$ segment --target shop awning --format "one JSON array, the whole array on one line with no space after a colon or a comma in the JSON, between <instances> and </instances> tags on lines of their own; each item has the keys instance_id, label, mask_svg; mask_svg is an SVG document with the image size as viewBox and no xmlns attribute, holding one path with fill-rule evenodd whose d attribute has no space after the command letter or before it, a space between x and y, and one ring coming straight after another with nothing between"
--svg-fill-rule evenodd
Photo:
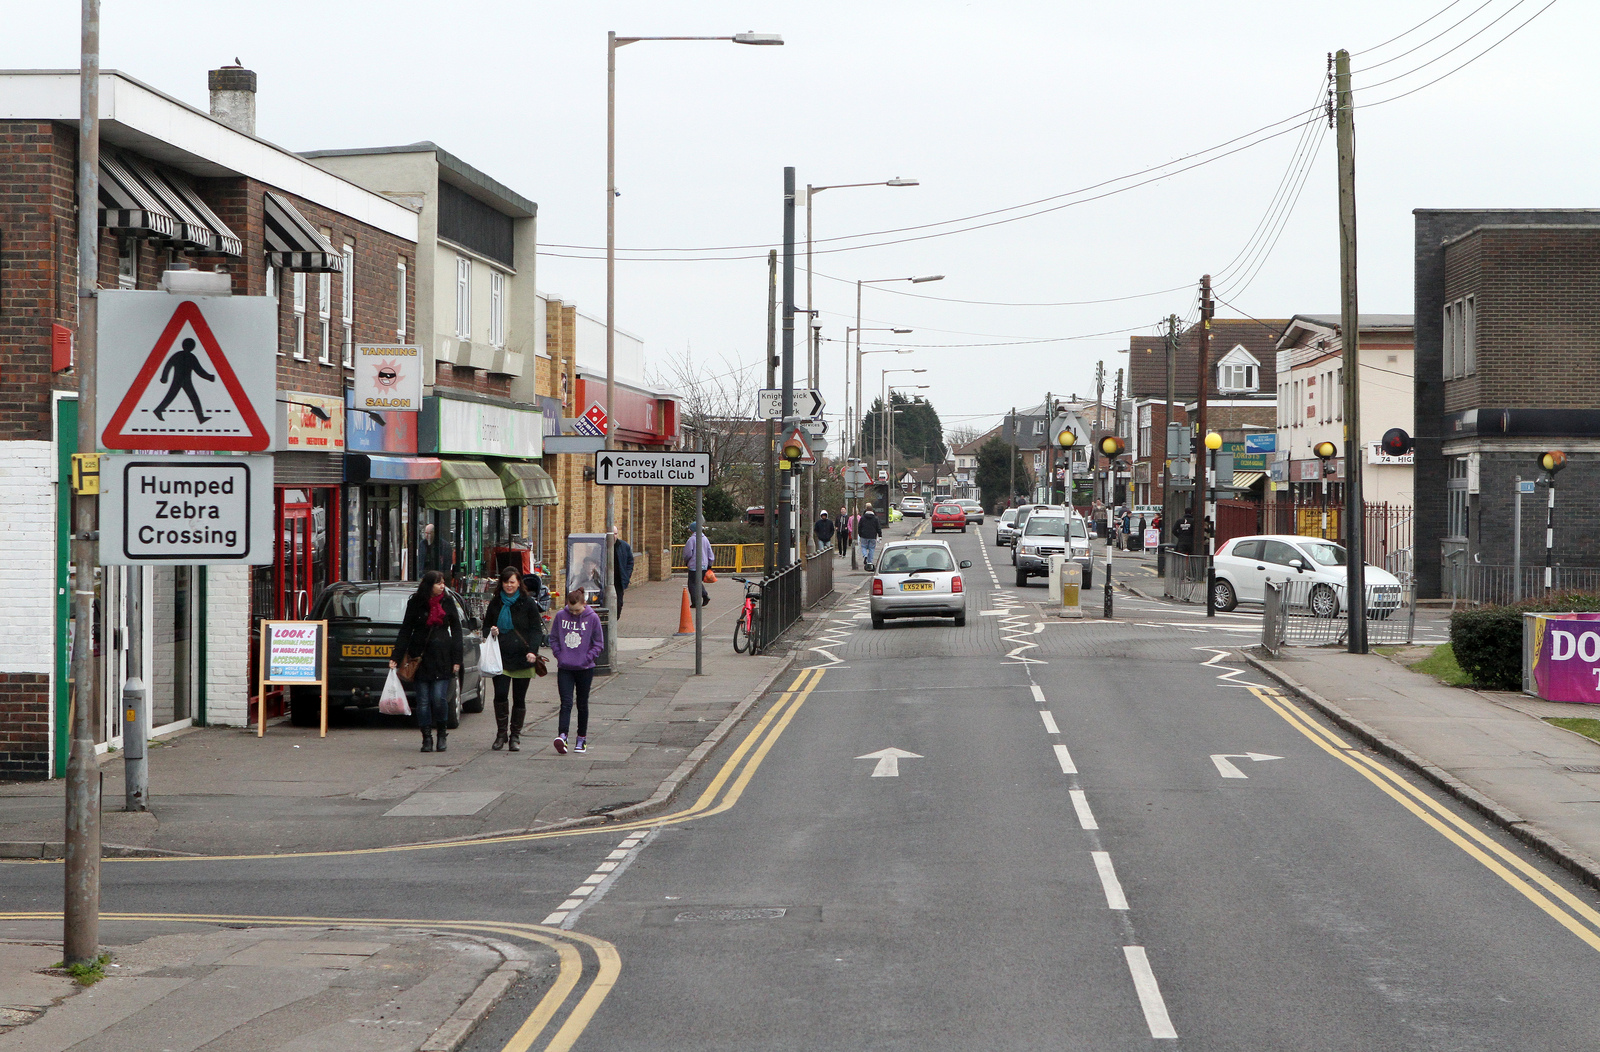
<instances>
[{"instance_id":1,"label":"shop awning","mask_svg":"<svg viewBox=\"0 0 1600 1052\"><path fill-rule=\"evenodd\" d=\"M321 272L341 272L343 267L343 259L314 226L287 201L269 192L264 192L264 221L268 260L270 264L294 271Z\"/></svg>"},{"instance_id":2,"label":"shop awning","mask_svg":"<svg viewBox=\"0 0 1600 1052\"><path fill-rule=\"evenodd\" d=\"M192 215L205 224L213 238L216 252L237 257L244 255L242 241L203 200L194 186L181 175L168 171L156 172L158 177L185 204Z\"/></svg>"},{"instance_id":3,"label":"shop awning","mask_svg":"<svg viewBox=\"0 0 1600 1052\"><path fill-rule=\"evenodd\" d=\"M178 221L137 178L126 169L115 156L103 155L100 162L99 181L99 219L102 226L114 232L171 239L178 236Z\"/></svg>"},{"instance_id":4,"label":"shop awning","mask_svg":"<svg viewBox=\"0 0 1600 1052\"><path fill-rule=\"evenodd\" d=\"M497 465L496 470L504 486L507 506L543 506L559 504L559 500L553 480L543 468L535 464L525 462L503 461Z\"/></svg>"},{"instance_id":5,"label":"shop awning","mask_svg":"<svg viewBox=\"0 0 1600 1052\"><path fill-rule=\"evenodd\" d=\"M1257 471L1235 471L1233 477L1233 485L1236 490L1244 490L1252 488L1264 477L1265 473Z\"/></svg>"},{"instance_id":6,"label":"shop awning","mask_svg":"<svg viewBox=\"0 0 1600 1052\"><path fill-rule=\"evenodd\" d=\"M429 482L441 478L441 460L433 457L415 457L346 453L345 458L345 482L354 484L373 483L412 484Z\"/></svg>"},{"instance_id":7,"label":"shop awning","mask_svg":"<svg viewBox=\"0 0 1600 1052\"><path fill-rule=\"evenodd\" d=\"M420 490L421 499L426 507L437 510L484 508L502 508L507 506L506 492L499 475L486 464L478 461L456 460L440 460L440 478L423 484Z\"/></svg>"},{"instance_id":8,"label":"shop awning","mask_svg":"<svg viewBox=\"0 0 1600 1052\"><path fill-rule=\"evenodd\" d=\"M160 173L141 158L131 155L124 155L120 159L124 168L145 187L167 212L176 218L178 228L173 240L207 252L221 252L221 241L217 233L174 186L172 180Z\"/></svg>"}]
</instances>

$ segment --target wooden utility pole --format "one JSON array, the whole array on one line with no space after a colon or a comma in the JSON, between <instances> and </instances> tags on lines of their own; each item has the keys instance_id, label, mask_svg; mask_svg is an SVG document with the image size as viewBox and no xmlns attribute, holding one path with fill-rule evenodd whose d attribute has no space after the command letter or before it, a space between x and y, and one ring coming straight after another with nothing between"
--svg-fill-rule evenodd
<instances>
[{"instance_id":1,"label":"wooden utility pole","mask_svg":"<svg viewBox=\"0 0 1600 1052\"><path fill-rule=\"evenodd\" d=\"M1341 334L1343 369L1345 488L1344 534L1347 557L1348 624L1347 647L1350 654L1368 653L1365 580L1363 464L1365 459L1361 438L1359 410L1359 331L1353 106L1349 53L1342 49L1335 55L1341 294Z\"/></svg>"},{"instance_id":2,"label":"wooden utility pole","mask_svg":"<svg viewBox=\"0 0 1600 1052\"><path fill-rule=\"evenodd\" d=\"M1173 460L1173 451L1168 447L1174 415L1176 371L1176 353L1178 341L1178 317L1172 313L1168 319L1168 330L1166 340L1166 393L1165 416L1162 424L1163 432L1163 445L1161 518L1162 522L1161 543L1158 549L1158 573L1165 574L1165 556L1172 537L1172 506L1169 501L1172 479L1171 465Z\"/></svg>"},{"instance_id":3,"label":"wooden utility pole","mask_svg":"<svg viewBox=\"0 0 1600 1052\"><path fill-rule=\"evenodd\" d=\"M1131 446L1133 437L1126 432L1132 428L1124 429L1121 415L1123 400L1124 370L1120 367L1117 371L1113 415L1115 433ZM1116 464L1114 459L1109 470L1111 479L1111 488L1115 489L1115 482ZM1130 497L1123 502L1129 506L1130 512L1134 502Z\"/></svg>"},{"instance_id":4,"label":"wooden utility pole","mask_svg":"<svg viewBox=\"0 0 1600 1052\"><path fill-rule=\"evenodd\" d=\"M1016 490L1015 484L1016 462L1018 458L1016 428L1016 409L1014 405L1006 421L1011 435L1012 454L1010 458L1010 482L1006 503L1009 508L1015 500Z\"/></svg>"},{"instance_id":5,"label":"wooden utility pole","mask_svg":"<svg viewBox=\"0 0 1600 1052\"><path fill-rule=\"evenodd\" d=\"M1195 469L1192 474L1194 486L1191 502L1191 514L1197 533L1191 536L1203 537L1203 508L1202 487L1206 474L1204 438L1207 432L1207 407L1211 319L1214 313L1210 275L1203 275L1200 285L1200 323L1198 335L1197 370L1197 431L1192 446L1195 458ZM1190 554L1199 554L1198 549Z\"/></svg>"}]
</instances>

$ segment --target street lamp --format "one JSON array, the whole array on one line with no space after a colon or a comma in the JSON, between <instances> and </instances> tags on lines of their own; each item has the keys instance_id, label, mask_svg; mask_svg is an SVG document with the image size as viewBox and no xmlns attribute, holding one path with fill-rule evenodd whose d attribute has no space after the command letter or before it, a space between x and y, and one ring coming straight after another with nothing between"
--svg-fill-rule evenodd
<instances>
[{"instance_id":1,"label":"street lamp","mask_svg":"<svg viewBox=\"0 0 1600 1052\"><path fill-rule=\"evenodd\" d=\"M892 411L889 401L890 388L886 386L886 376L895 373L926 373L926 368L909 368L880 370L880 399L885 417L880 432L884 441L884 454L888 460L888 474L891 485L893 481L892 470L892 448L888 447L891 437L889 415Z\"/></svg>"},{"instance_id":2,"label":"street lamp","mask_svg":"<svg viewBox=\"0 0 1600 1052\"><path fill-rule=\"evenodd\" d=\"M887 435L887 454L889 461L888 470L891 486L894 480L893 469L894 434L893 416L902 411L886 405ZM924 383L916 385L890 385L887 389L888 395L892 400L892 393L898 390L926 390L930 386ZM923 369L910 370L919 373L927 371Z\"/></svg>"},{"instance_id":3,"label":"street lamp","mask_svg":"<svg viewBox=\"0 0 1600 1052\"><path fill-rule=\"evenodd\" d=\"M605 449L615 449L615 199L618 195L615 176L616 49L631 43L649 41L730 41L738 44L767 46L784 44L781 35L749 31L728 36L619 36L613 31L608 33L607 77L606 274L606 344ZM608 571L604 574L602 601L607 610L614 610L614 574L608 569L613 565L615 533L615 488L608 485L605 489L605 521ZM606 631L606 657L609 668L614 668L614 631Z\"/></svg>"},{"instance_id":4,"label":"street lamp","mask_svg":"<svg viewBox=\"0 0 1600 1052\"><path fill-rule=\"evenodd\" d=\"M846 359L846 408L847 428L850 428L852 454L859 458L860 454L858 433L861 427L859 390L861 385L859 356L863 354L881 353L906 354L914 353L914 348L897 349L893 348L881 348L863 351L859 349L859 336L857 340L857 375L856 379L857 395L854 413L854 420L850 419L852 411L849 406L849 346L848 342L850 334L862 331L884 331L899 334L905 334L914 331L909 329L865 329L859 330L847 328Z\"/></svg>"},{"instance_id":5,"label":"street lamp","mask_svg":"<svg viewBox=\"0 0 1600 1052\"><path fill-rule=\"evenodd\" d=\"M944 275L926 275L924 276L900 277L880 279L862 279L857 281L857 301L856 324L854 331L856 335L856 381L855 418L857 427L861 427L861 394L862 374L861 357L863 353L860 342L862 303L862 287L866 284L872 284L905 281L912 283L920 283L943 280Z\"/></svg>"}]
</instances>

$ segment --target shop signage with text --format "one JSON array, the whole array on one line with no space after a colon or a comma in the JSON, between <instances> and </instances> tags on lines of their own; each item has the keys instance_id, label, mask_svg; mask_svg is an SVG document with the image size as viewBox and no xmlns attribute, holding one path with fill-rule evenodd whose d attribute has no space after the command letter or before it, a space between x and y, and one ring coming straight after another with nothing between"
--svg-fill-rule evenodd
<instances>
[{"instance_id":1,"label":"shop signage with text","mask_svg":"<svg viewBox=\"0 0 1600 1052\"><path fill-rule=\"evenodd\" d=\"M434 396L423 399L419 451L432 453L478 455L535 460L543 455L543 417L538 410Z\"/></svg>"},{"instance_id":2,"label":"shop signage with text","mask_svg":"<svg viewBox=\"0 0 1600 1052\"><path fill-rule=\"evenodd\" d=\"M415 412L421 410L423 386L421 347L409 345L356 345L355 350L355 364L353 381L354 397L353 407L381 412Z\"/></svg>"},{"instance_id":3,"label":"shop signage with text","mask_svg":"<svg viewBox=\"0 0 1600 1052\"><path fill-rule=\"evenodd\" d=\"M273 460L271 456L145 455L108 455L101 459L101 499L100 562L107 565L191 565L224 564L270 565L273 561Z\"/></svg>"}]
</instances>

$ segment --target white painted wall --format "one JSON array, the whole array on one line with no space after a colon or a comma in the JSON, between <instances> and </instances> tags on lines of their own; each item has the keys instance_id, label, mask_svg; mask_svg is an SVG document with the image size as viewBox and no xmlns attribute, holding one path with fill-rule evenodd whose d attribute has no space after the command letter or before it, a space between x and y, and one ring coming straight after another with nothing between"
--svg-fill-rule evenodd
<instances>
[{"instance_id":1,"label":"white painted wall","mask_svg":"<svg viewBox=\"0 0 1600 1052\"><path fill-rule=\"evenodd\" d=\"M576 361L578 368L604 376L606 369L605 323L579 311L576 320ZM617 328L615 336L615 375L618 380L646 387L644 343L642 339Z\"/></svg>"},{"instance_id":2,"label":"white painted wall","mask_svg":"<svg viewBox=\"0 0 1600 1052\"><path fill-rule=\"evenodd\" d=\"M208 724L216 726L244 726L248 723L250 614L249 603L250 567L212 566L207 569L207 616L204 630L207 661L205 690Z\"/></svg>"},{"instance_id":3,"label":"white painted wall","mask_svg":"<svg viewBox=\"0 0 1600 1052\"><path fill-rule=\"evenodd\" d=\"M56 528L55 444L48 441L0 441L0 508L4 508L6 533L5 558L0 561L0 593L8 599L0 616L0 672L51 674L54 670L55 633L54 628Z\"/></svg>"}]
</instances>

